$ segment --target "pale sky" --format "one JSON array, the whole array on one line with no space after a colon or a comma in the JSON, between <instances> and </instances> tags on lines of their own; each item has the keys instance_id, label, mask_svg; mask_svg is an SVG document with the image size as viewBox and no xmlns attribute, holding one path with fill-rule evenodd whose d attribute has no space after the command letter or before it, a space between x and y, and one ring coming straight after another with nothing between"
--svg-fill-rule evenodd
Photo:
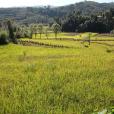
<instances>
[{"instance_id":1,"label":"pale sky","mask_svg":"<svg viewBox=\"0 0 114 114\"><path fill-rule=\"evenodd\" d=\"M27 6L43 6L48 5L57 6L61 6L70 4L82 1L85 1L83 0L0 0L0 7L18 7L22 6L20 7ZM94 0L92 1L101 2L113 2L114 0Z\"/></svg>"}]
</instances>

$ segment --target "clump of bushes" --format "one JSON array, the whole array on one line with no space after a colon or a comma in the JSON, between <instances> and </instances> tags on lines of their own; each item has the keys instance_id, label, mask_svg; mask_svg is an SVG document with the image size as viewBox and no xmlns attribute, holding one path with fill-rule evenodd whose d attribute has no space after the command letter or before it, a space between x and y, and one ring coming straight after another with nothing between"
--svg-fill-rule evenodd
<instances>
[{"instance_id":1,"label":"clump of bushes","mask_svg":"<svg viewBox=\"0 0 114 114\"><path fill-rule=\"evenodd\" d=\"M0 45L8 44L9 42L8 36L8 32L6 31L0 31Z\"/></svg>"},{"instance_id":2,"label":"clump of bushes","mask_svg":"<svg viewBox=\"0 0 114 114\"><path fill-rule=\"evenodd\" d=\"M28 31L28 28L24 28L18 27L16 30L15 34L16 38L22 38L31 37L31 33L29 29Z\"/></svg>"}]
</instances>

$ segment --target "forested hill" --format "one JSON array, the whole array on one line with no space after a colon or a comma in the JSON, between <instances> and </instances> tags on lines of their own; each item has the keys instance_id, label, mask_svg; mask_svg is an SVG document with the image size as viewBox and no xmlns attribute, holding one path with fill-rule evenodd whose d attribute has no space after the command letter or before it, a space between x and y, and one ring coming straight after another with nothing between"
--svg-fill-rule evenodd
<instances>
[{"instance_id":1,"label":"forested hill","mask_svg":"<svg viewBox=\"0 0 114 114\"><path fill-rule=\"evenodd\" d=\"M70 5L59 7L48 7L50 6L44 7L31 7L15 8L0 8L0 19L11 18L17 20L18 22L25 23L36 23L34 22L41 23L39 22L46 23L50 23L54 21L52 20L56 17L61 17L66 15L74 11L76 12L80 11L82 14L87 15L93 14L96 13L103 11L109 10L110 8L114 8L114 3L100 3L89 1L85 1L87 2L82 2Z\"/></svg>"},{"instance_id":2,"label":"forested hill","mask_svg":"<svg viewBox=\"0 0 114 114\"><path fill-rule=\"evenodd\" d=\"M74 4L66 6L61 7L57 8L61 11L68 12L76 11L80 11L85 15L86 14L87 15L91 15L91 14L100 12L108 10L111 8L114 8L114 3L100 3L91 1L87 1L85 2L81 2Z\"/></svg>"}]
</instances>

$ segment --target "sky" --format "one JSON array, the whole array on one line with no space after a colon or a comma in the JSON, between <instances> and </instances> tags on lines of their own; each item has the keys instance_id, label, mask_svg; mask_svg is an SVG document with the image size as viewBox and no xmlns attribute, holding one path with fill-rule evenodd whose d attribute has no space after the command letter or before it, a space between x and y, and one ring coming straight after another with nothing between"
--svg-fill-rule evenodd
<instances>
[{"instance_id":1,"label":"sky","mask_svg":"<svg viewBox=\"0 0 114 114\"><path fill-rule=\"evenodd\" d=\"M27 6L44 6L48 5L55 6L61 6L70 4L82 1L85 1L83 0L0 0L0 7L18 7L22 6L20 7ZM94 0L92 1L101 2L114 2L114 0Z\"/></svg>"}]
</instances>

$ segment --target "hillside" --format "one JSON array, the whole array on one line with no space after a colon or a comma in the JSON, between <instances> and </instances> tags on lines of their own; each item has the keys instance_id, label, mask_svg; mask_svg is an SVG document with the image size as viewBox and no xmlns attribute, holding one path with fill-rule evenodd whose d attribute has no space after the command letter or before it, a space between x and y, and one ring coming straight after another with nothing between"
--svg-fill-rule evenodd
<instances>
[{"instance_id":1,"label":"hillside","mask_svg":"<svg viewBox=\"0 0 114 114\"><path fill-rule=\"evenodd\" d=\"M67 12L76 11L80 11L84 14L91 14L103 11L109 10L110 8L114 8L114 3L99 3L91 1L87 1L85 2L81 2L67 6L60 7L57 9L61 9L59 10Z\"/></svg>"},{"instance_id":2,"label":"hillside","mask_svg":"<svg viewBox=\"0 0 114 114\"><path fill-rule=\"evenodd\" d=\"M82 2L70 5L58 7L52 7L48 6L44 7L31 7L15 8L0 8L0 19L11 18L12 18L18 21L18 22L25 23L34 23L36 22L41 23L39 22L46 23L53 22L53 20L54 18L59 16L60 17L65 16L65 15L74 11L80 11L83 13L81 14L87 15L103 11L109 10L109 9L114 7L114 3L98 3L96 2L88 1L86 2Z\"/></svg>"}]
</instances>

